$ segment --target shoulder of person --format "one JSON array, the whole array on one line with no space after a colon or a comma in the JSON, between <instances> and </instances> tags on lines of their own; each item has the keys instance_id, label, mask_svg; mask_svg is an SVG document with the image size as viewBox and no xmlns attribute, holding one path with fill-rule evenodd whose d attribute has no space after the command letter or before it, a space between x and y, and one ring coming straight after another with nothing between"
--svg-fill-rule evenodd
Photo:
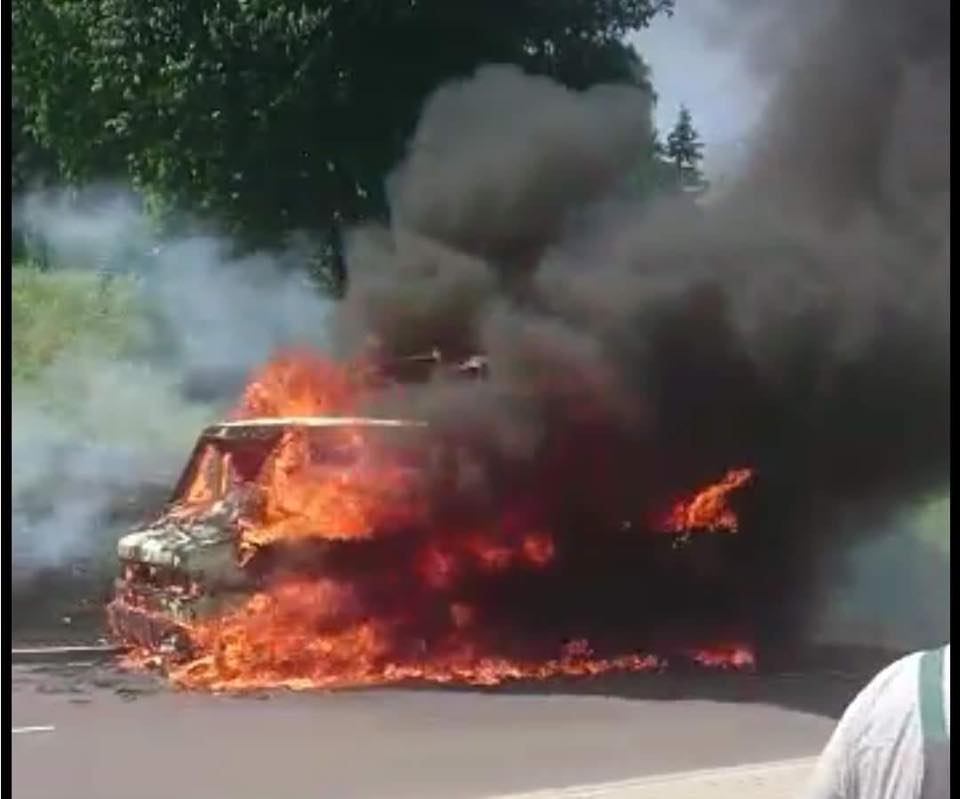
<instances>
[{"instance_id":1,"label":"shoulder of person","mask_svg":"<svg viewBox=\"0 0 960 799\"><path fill-rule=\"evenodd\" d=\"M906 655L891 663L880 671L868 684L864 690L872 688L882 691L886 687L899 682L904 679L910 679L913 686L917 677L920 659L924 653L923 651L916 651Z\"/></svg>"},{"instance_id":2,"label":"shoulder of person","mask_svg":"<svg viewBox=\"0 0 960 799\"><path fill-rule=\"evenodd\" d=\"M923 652L913 652L895 661L876 674L851 702L844 714L845 727L867 727L889 714L905 718L917 704L917 690L920 658Z\"/></svg>"}]
</instances>

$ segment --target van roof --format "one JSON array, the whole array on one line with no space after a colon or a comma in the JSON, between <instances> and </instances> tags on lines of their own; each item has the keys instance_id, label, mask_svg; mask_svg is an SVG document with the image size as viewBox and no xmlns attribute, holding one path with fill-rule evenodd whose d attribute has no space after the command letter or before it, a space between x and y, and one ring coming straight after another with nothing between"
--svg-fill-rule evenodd
<instances>
[{"instance_id":1,"label":"van roof","mask_svg":"<svg viewBox=\"0 0 960 799\"><path fill-rule=\"evenodd\" d=\"M390 428L427 427L426 423L422 421L403 419L396 419L338 416L290 416L288 417L266 417L226 421L222 421L209 426L207 430L212 431L224 429L230 430L248 428L291 427L377 427Z\"/></svg>"}]
</instances>

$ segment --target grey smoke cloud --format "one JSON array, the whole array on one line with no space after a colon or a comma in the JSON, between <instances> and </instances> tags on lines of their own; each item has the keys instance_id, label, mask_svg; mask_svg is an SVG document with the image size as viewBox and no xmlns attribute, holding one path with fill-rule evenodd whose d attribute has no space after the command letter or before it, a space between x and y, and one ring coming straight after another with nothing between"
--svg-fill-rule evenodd
<instances>
[{"instance_id":1,"label":"grey smoke cloud","mask_svg":"<svg viewBox=\"0 0 960 799\"><path fill-rule=\"evenodd\" d=\"M160 501L175 478L191 439L212 414L211 407L183 400L175 374L157 370L144 363L107 361L72 351L50 366L33 387L14 386L12 409L11 533L15 582L29 578L36 570L104 556L116 536L117 518L135 519L143 510L133 513L124 504L132 498L141 498L145 488Z\"/></svg>"},{"instance_id":2,"label":"grey smoke cloud","mask_svg":"<svg viewBox=\"0 0 960 799\"><path fill-rule=\"evenodd\" d=\"M642 156L651 136L650 97L640 90L621 86L599 86L582 93L571 92L546 78L521 75L514 67L485 65L470 79L441 86L427 101L406 158L387 180L393 223L475 254L504 258L522 256L559 235L569 211L608 192Z\"/></svg>"},{"instance_id":3,"label":"grey smoke cloud","mask_svg":"<svg viewBox=\"0 0 960 799\"><path fill-rule=\"evenodd\" d=\"M158 237L131 195L117 189L98 187L76 196L61 192L30 193L14 208L15 223L37 252L44 253L52 271L85 272L108 285L113 279L133 288L138 336L130 352L110 358L77 344L67 349L30 385L16 385L13 393L12 482L13 491L12 528L15 569L27 578L34 570L101 554L116 538L116 508L146 485L169 490L202 425L220 416L235 399L247 372L286 345L329 346L329 305L308 281L301 252L295 249L274 255L233 256L229 241L203 234L171 238Z\"/></svg>"}]
</instances>

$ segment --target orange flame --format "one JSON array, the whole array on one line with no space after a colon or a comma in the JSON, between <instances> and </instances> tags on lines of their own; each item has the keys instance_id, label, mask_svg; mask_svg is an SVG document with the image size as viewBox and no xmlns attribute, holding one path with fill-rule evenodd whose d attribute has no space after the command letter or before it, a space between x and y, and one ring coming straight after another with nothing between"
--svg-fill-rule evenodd
<instances>
[{"instance_id":1,"label":"orange flame","mask_svg":"<svg viewBox=\"0 0 960 799\"><path fill-rule=\"evenodd\" d=\"M214 501L218 493L211 481L210 475L213 462L216 457L215 451L208 445L201 454L197 466L196 476L190 485L181 501L187 507L194 508L207 505Z\"/></svg>"},{"instance_id":2,"label":"orange flame","mask_svg":"<svg viewBox=\"0 0 960 799\"><path fill-rule=\"evenodd\" d=\"M693 661L707 667L714 668L752 669L756 666L753 650L742 644L730 644L726 645L716 645L687 653Z\"/></svg>"},{"instance_id":3,"label":"orange flame","mask_svg":"<svg viewBox=\"0 0 960 799\"><path fill-rule=\"evenodd\" d=\"M349 589L324 581L293 581L252 597L241 609L191 628L191 638L205 654L184 665L171 669L172 682L184 687L231 691L280 686L296 690L393 683L408 680L493 685L509 679L597 675L612 671L656 669L663 663L652 655L633 654L612 658L596 657L585 640L573 641L564 647L559 658L536 662L481 654L472 643L460 636L458 630L470 626L474 611L468 605L454 604L450 610L455 629L432 649L398 656L389 620L363 620L329 631L322 630L322 621L336 618L350 602Z\"/></svg>"},{"instance_id":4,"label":"orange flame","mask_svg":"<svg viewBox=\"0 0 960 799\"><path fill-rule=\"evenodd\" d=\"M332 464L313 457L306 430L298 428L287 431L261 471L256 487L263 499L261 513L257 518L243 520L242 545L259 546L283 539L318 537L331 539L370 538L386 526L414 523L426 516L425 496L415 471L403 467L355 429L339 428L328 432L328 437L340 445L340 457Z\"/></svg>"},{"instance_id":5,"label":"orange flame","mask_svg":"<svg viewBox=\"0 0 960 799\"><path fill-rule=\"evenodd\" d=\"M345 366L308 350L287 350L278 354L252 375L244 391L240 402L230 416L236 419L323 415L348 412L355 409L362 389L361 378L365 364L359 362Z\"/></svg>"},{"instance_id":6,"label":"orange flame","mask_svg":"<svg viewBox=\"0 0 960 799\"><path fill-rule=\"evenodd\" d=\"M425 585L434 589L449 589L465 571L472 568L488 574L497 574L516 567L539 569L545 568L554 557L554 544L551 536L543 532L532 532L519 535L507 535L504 530L489 529L445 536L443 543L432 542L422 550L416 563L416 568Z\"/></svg>"},{"instance_id":7,"label":"orange flame","mask_svg":"<svg viewBox=\"0 0 960 799\"><path fill-rule=\"evenodd\" d=\"M554 546L552 538L548 533L529 533L522 540L521 546L523 554L527 561L532 565L539 567L544 567L554 558Z\"/></svg>"},{"instance_id":8,"label":"orange flame","mask_svg":"<svg viewBox=\"0 0 960 799\"><path fill-rule=\"evenodd\" d=\"M729 470L720 481L701 490L691 497L675 504L662 524L662 529L667 532L679 533L694 531L718 531L737 532L739 528L739 521L736 514L728 503L730 493L748 483L754 476L753 470L748 468Z\"/></svg>"},{"instance_id":9,"label":"orange flame","mask_svg":"<svg viewBox=\"0 0 960 799\"><path fill-rule=\"evenodd\" d=\"M341 426L324 428L322 451L316 452L306 427L288 427L254 479L240 491L231 482L235 477L230 453L217 453L211 445L201 453L193 478L170 514L181 517L200 514L228 496L238 501L242 492L244 507L237 510L241 552L245 559L253 548L278 541L308 538L345 539L370 538L383 529L421 520L426 512L424 487L416 470L398 461L388 447L374 441L360 429ZM349 414L356 409L363 395L364 364L344 366L307 351L284 351L253 375L232 415L241 418L305 417Z\"/></svg>"},{"instance_id":10,"label":"orange flame","mask_svg":"<svg viewBox=\"0 0 960 799\"><path fill-rule=\"evenodd\" d=\"M325 579L288 578L250 597L245 603L185 627L193 654L189 663L177 663L162 651L134 653L131 663L163 665L176 685L227 691L282 686L295 689L368 685L413 679L490 685L509 679L596 675L616 670L648 670L662 667L664 661L652 655L632 654L611 658L597 657L586 640L572 641L554 659L528 660L490 655L471 637L478 625L478 609L454 594L462 579L471 575L492 578L509 571L547 569L555 559L555 542L533 513L509 512L466 529L445 529L431 518L423 470L400 459L383 442L356 426L323 427L324 442L319 448L306 426L287 426L253 475L241 487L230 452L219 453L212 445L201 452L193 480L171 513L181 516L199 515L242 490L243 498L232 518L238 529L238 555L242 565L261 546L313 537L329 539L373 539L393 529L431 527L429 539L417 545L407 568L417 585L412 601L422 600L447 612L433 641L418 643L403 631L402 608L374 613L362 605L361 586ZM354 414L365 394L363 365L342 366L307 351L288 351L278 356L254 374L232 416L246 418ZM737 518L727 504L727 495L753 477L750 469L738 469L672 509L663 527L669 531L737 529ZM693 657L706 665L743 667L753 663L749 648L736 646L696 651ZM126 592L115 601L129 601Z\"/></svg>"}]
</instances>

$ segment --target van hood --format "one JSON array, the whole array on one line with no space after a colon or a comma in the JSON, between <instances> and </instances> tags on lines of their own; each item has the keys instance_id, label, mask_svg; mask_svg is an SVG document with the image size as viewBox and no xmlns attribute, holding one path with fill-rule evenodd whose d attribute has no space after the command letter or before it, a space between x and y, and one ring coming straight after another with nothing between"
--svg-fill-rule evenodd
<instances>
[{"instance_id":1,"label":"van hood","mask_svg":"<svg viewBox=\"0 0 960 799\"><path fill-rule=\"evenodd\" d=\"M231 541L235 536L235 531L229 526L196 520L187 522L169 519L144 529L133 531L122 537L118 543L119 559L178 569L185 567L191 553L199 549Z\"/></svg>"}]
</instances>

